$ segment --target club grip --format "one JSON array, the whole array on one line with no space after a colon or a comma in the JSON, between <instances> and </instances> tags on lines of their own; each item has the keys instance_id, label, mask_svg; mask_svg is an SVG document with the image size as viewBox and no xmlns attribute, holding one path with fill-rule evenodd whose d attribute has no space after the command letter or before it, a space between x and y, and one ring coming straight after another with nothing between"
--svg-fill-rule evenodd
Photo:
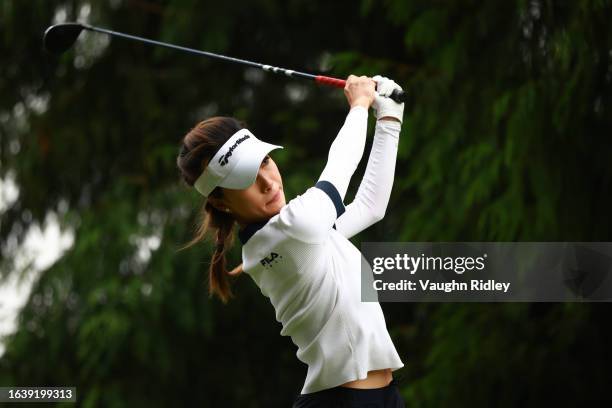
<instances>
[{"instance_id":1,"label":"club grip","mask_svg":"<svg viewBox=\"0 0 612 408\"><path fill-rule=\"evenodd\" d=\"M403 91L401 91L397 89L395 89L389 97L390 98L395 101L395 102L400 103L408 102L408 95Z\"/></svg>"},{"instance_id":2,"label":"club grip","mask_svg":"<svg viewBox=\"0 0 612 408\"><path fill-rule=\"evenodd\" d=\"M336 87L339 88L344 88L347 81L331 77L323 76L316 76L315 79L316 82L323 85ZM408 102L408 96L405 92L395 89L389 97L397 103L401 103Z\"/></svg>"},{"instance_id":3,"label":"club grip","mask_svg":"<svg viewBox=\"0 0 612 408\"><path fill-rule=\"evenodd\" d=\"M322 84L322 85L331 86L339 88L344 88L346 84L346 81L344 80L339 79L331 77L323 76L316 76L315 79L316 82Z\"/></svg>"}]
</instances>

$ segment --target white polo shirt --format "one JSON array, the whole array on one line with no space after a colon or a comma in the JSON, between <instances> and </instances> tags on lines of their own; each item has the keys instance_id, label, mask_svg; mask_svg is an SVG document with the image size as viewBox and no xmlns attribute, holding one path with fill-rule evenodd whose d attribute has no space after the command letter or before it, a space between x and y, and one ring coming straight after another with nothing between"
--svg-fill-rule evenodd
<instances>
[{"instance_id":1,"label":"white polo shirt","mask_svg":"<svg viewBox=\"0 0 612 408\"><path fill-rule=\"evenodd\" d=\"M388 368L396 370L404 366L389 335L382 310L378 302L361 302L361 253L351 242L335 229L335 221L345 210L340 194L332 183L321 179L317 184L288 202L276 215L264 222L248 225L238 233L242 246L243 271L250 275L265 296L269 298L275 309L277 319L282 325L281 335L289 336L298 348L297 357L309 367L301 393L306 394L334 387L350 381L367 378L367 371Z\"/></svg>"}]
</instances>

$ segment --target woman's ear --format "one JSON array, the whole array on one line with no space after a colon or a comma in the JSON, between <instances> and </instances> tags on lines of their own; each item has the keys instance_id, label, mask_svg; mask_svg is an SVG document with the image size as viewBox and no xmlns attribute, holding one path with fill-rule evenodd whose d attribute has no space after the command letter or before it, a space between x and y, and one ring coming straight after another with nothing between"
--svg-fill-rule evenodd
<instances>
[{"instance_id":1,"label":"woman's ear","mask_svg":"<svg viewBox=\"0 0 612 408\"><path fill-rule=\"evenodd\" d=\"M208 200L209 203L216 209L220 211L226 211L224 210L228 207L224 204L223 200L215 197L209 197Z\"/></svg>"}]
</instances>

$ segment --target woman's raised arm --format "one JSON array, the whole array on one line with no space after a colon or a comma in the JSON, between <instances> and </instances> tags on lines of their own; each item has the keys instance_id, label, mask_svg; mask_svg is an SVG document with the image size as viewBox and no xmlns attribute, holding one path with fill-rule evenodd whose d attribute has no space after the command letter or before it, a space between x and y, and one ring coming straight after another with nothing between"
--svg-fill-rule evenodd
<instances>
[{"instance_id":1,"label":"woman's raised arm","mask_svg":"<svg viewBox=\"0 0 612 408\"><path fill-rule=\"evenodd\" d=\"M327 163L319 179L330 182L337 190L342 200L344 199L350 180L358 165L363 155L367 131L368 109L375 99L375 83L373 79L364 76L358 77L350 74L344 90L349 104L350 110L341 129L330 147Z\"/></svg>"},{"instance_id":2,"label":"woman's raised arm","mask_svg":"<svg viewBox=\"0 0 612 408\"><path fill-rule=\"evenodd\" d=\"M394 173L403 113L403 104L399 104L384 96L389 94L396 88L402 89L395 82L383 77L374 77L378 82L378 94L373 106L376 110L377 122L371 150L364 175L353 202L346 206L346 210L336 221L336 229L347 238L351 237L360 232L384 217L390 196L394 179Z\"/></svg>"}]
</instances>

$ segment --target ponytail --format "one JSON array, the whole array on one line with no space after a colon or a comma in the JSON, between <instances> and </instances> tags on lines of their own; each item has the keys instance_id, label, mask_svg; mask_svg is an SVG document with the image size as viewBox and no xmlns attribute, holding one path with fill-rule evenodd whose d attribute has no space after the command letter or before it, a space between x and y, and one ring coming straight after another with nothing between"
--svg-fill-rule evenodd
<instances>
[{"instance_id":1,"label":"ponytail","mask_svg":"<svg viewBox=\"0 0 612 408\"><path fill-rule=\"evenodd\" d=\"M201 215L201 221L196 231L194 238L178 250L184 250L194 245L199 242L206 240L206 236L210 234L214 243L213 248L213 253L210 260L208 284L209 298L216 294L225 305L231 299L235 297L230 288L234 279L243 272L242 263L230 271L227 270L227 262L226 255L234 244L235 235L234 231L236 223L232 215L219 210L207 202L202 206Z\"/></svg>"},{"instance_id":2,"label":"ponytail","mask_svg":"<svg viewBox=\"0 0 612 408\"><path fill-rule=\"evenodd\" d=\"M231 288L232 281L243 272L242 263L228 272L226 255L233 245L236 221L231 214L219 210L206 201L200 211L200 220L193 239L178 250L184 250L206 239L206 235L210 233L213 243L213 250L208 273L208 284L209 298L216 294L225 305L234 297ZM187 185L192 187L210 159L218 149L235 132L244 127L242 123L233 118L221 117L214 117L200 123L185 136L177 161L183 179ZM210 197L222 198L224 192L218 187L211 192Z\"/></svg>"}]
</instances>

